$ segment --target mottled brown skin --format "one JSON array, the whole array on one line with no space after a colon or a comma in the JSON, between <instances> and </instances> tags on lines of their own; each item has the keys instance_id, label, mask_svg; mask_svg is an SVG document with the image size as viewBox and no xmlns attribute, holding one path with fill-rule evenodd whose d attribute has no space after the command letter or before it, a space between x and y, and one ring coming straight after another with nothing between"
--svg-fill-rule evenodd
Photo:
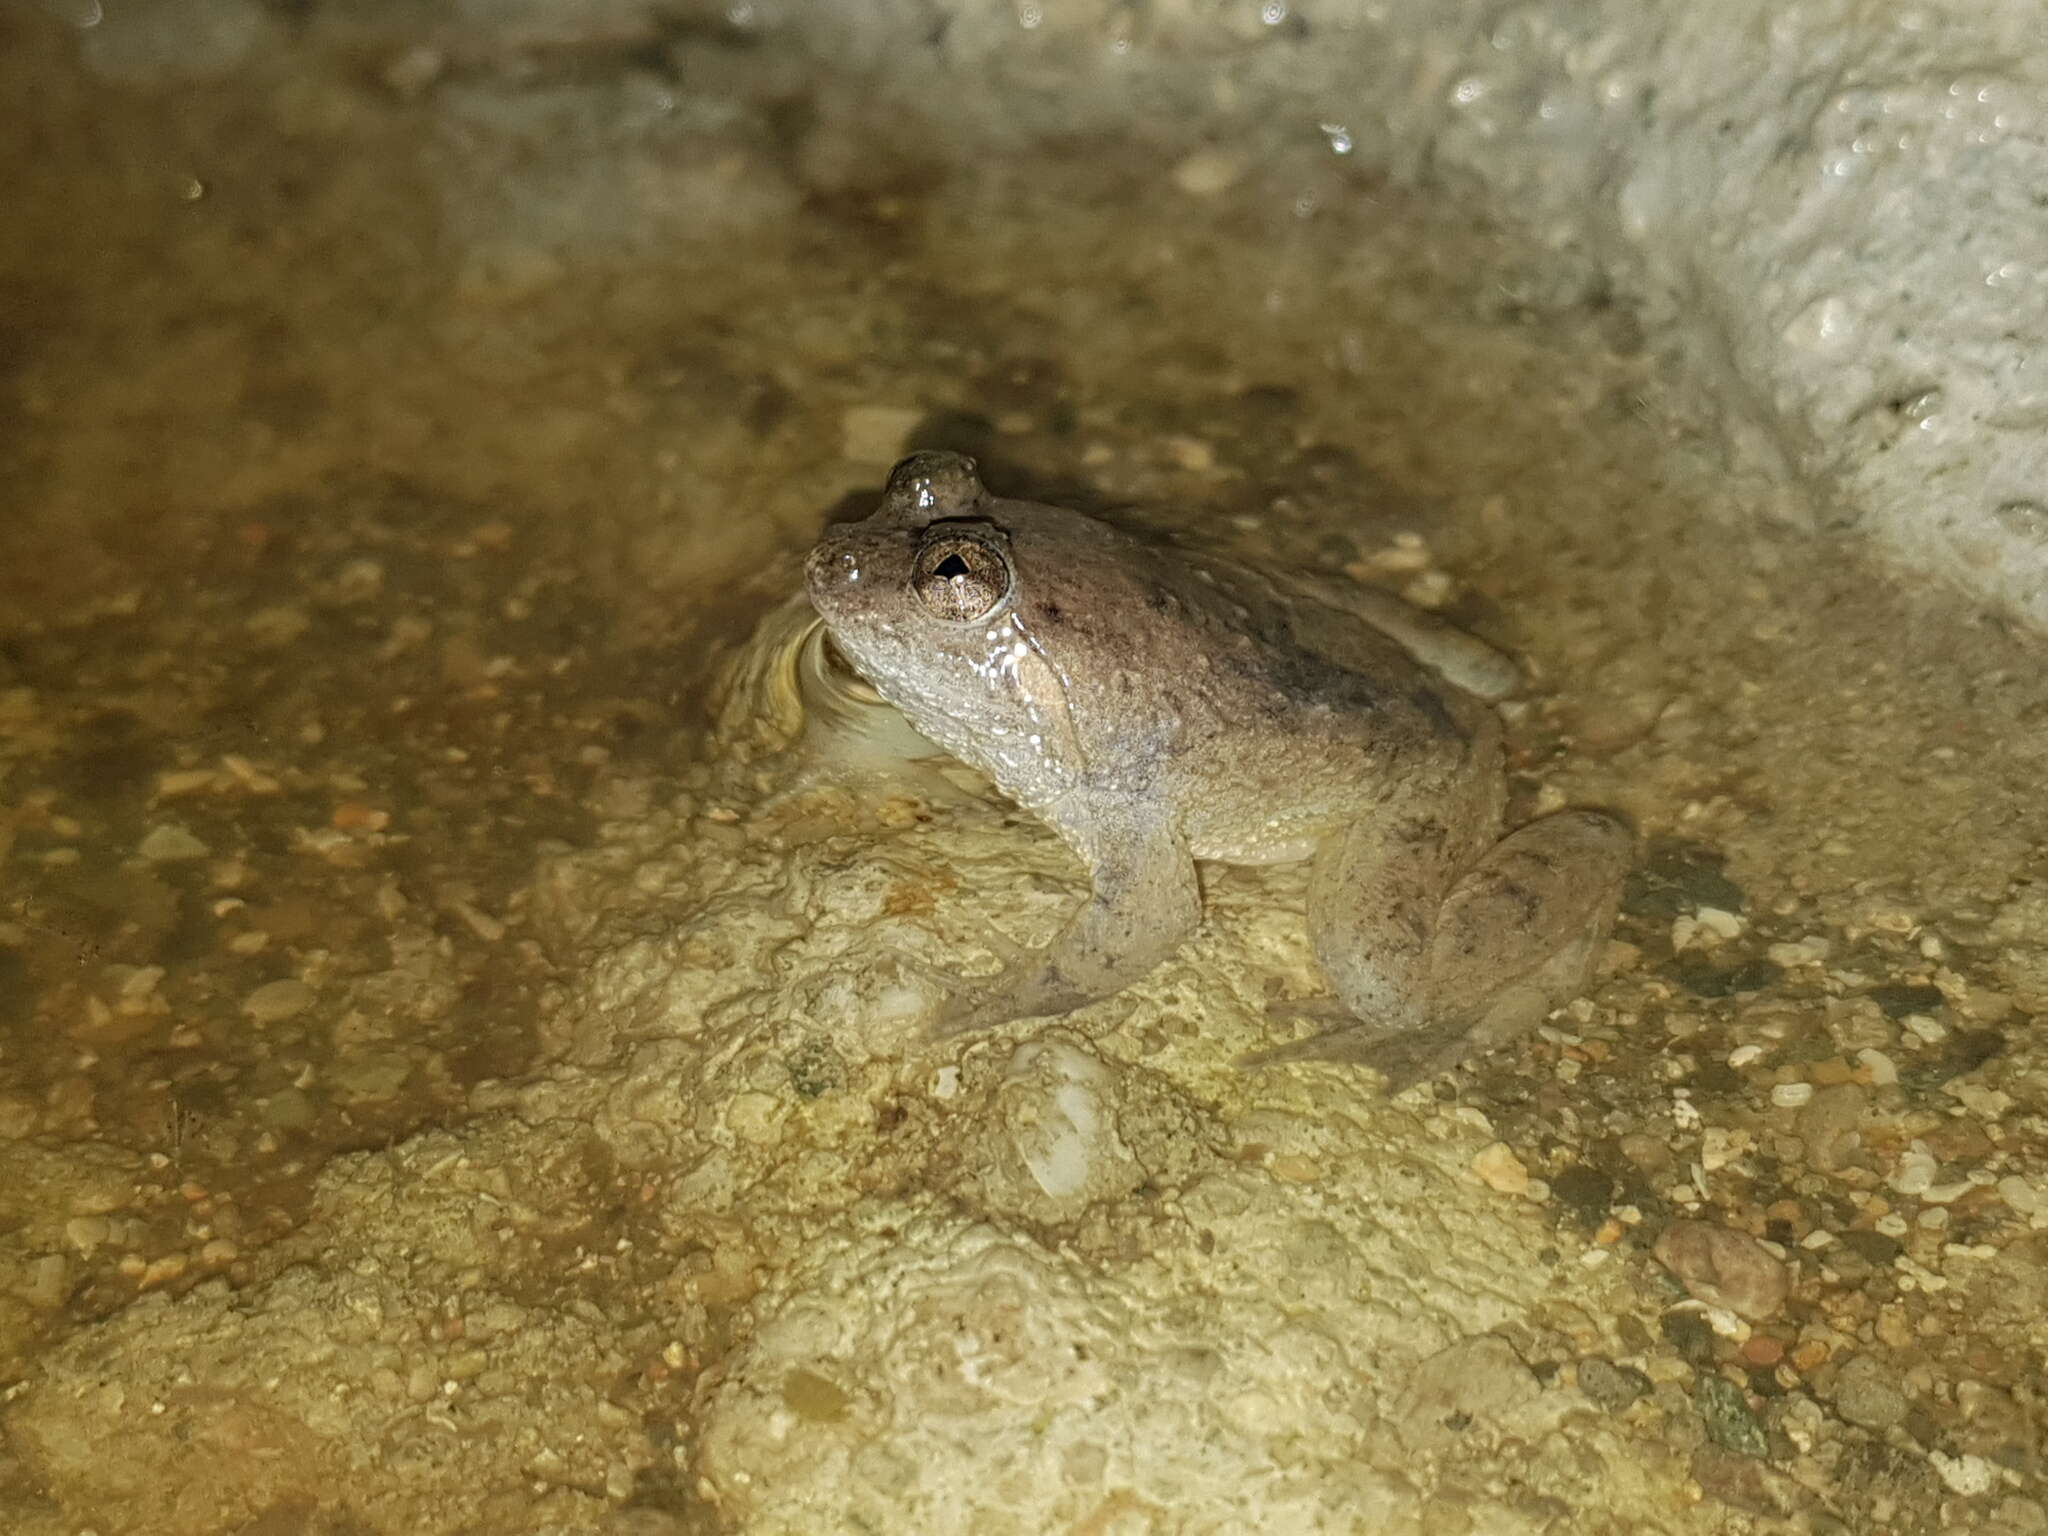
<instances>
[{"instance_id":1,"label":"mottled brown skin","mask_svg":"<svg viewBox=\"0 0 2048 1536\"><path fill-rule=\"evenodd\" d=\"M1049 946L947 1002L933 1028L940 1036L1073 1009L1119 992L1173 953L1200 923L1195 860L1256 864L1313 859L1308 912L1317 953L1351 1022L1258 1059L1326 1058L1367 1063L1403 1085L1521 1030L1579 988L1612 916L1632 840L1612 817L1567 811L1501 837L1504 785L1499 722L1490 702L1516 685L1514 664L1474 638L1371 589L1189 556L1070 510L991 497L960 455L920 453L898 466L874 515L827 531L806 564L810 595L839 650L922 734L979 769L1054 828L1089 865L1094 894Z\"/></svg>"}]
</instances>

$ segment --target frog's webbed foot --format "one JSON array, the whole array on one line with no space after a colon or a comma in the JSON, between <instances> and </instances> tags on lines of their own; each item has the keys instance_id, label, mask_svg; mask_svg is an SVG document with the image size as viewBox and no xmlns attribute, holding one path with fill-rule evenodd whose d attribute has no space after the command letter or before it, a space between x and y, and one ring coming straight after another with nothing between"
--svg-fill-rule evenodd
<instances>
[{"instance_id":1,"label":"frog's webbed foot","mask_svg":"<svg viewBox=\"0 0 2048 1536\"><path fill-rule=\"evenodd\" d=\"M1254 1067L1294 1062L1319 1061L1367 1067L1383 1076L1389 1096L1455 1068L1468 1054L1468 1032L1462 1020L1449 1020L1418 1027L1394 1030L1358 1023L1239 1057L1239 1066Z\"/></svg>"},{"instance_id":2,"label":"frog's webbed foot","mask_svg":"<svg viewBox=\"0 0 2048 1536\"><path fill-rule=\"evenodd\" d=\"M1075 846L1092 868L1093 894L1046 948L1027 950L1000 939L995 947L1007 953L1004 968L992 979L946 982L948 994L925 1029L930 1039L944 1039L1020 1019L1064 1014L1112 995L1144 977L1181 945L1200 923L1199 891L1192 859L1177 832L1163 815L1138 815L1112 808L1089 817L1090 835Z\"/></svg>"},{"instance_id":3,"label":"frog's webbed foot","mask_svg":"<svg viewBox=\"0 0 2048 1536\"><path fill-rule=\"evenodd\" d=\"M1063 980L1050 965L1031 957L1024 963L1009 965L995 977L975 982L955 980L924 1029L927 1038L936 1041L1000 1026L1017 1019L1064 1014L1094 1000Z\"/></svg>"},{"instance_id":4,"label":"frog's webbed foot","mask_svg":"<svg viewBox=\"0 0 2048 1536\"><path fill-rule=\"evenodd\" d=\"M1442 1075L1531 1029L1548 1011L1548 997L1540 992L1517 989L1510 995L1497 996L1481 1009L1449 1010L1426 1019L1413 1019L1401 1024L1359 1022L1334 998L1287 1006L1286 1012L1298 1017L1336 1018L1337 1026L1297 1041L1240 1056L1238 1065L1251 1067L1293 1062L1319 1061L1364 1067L1382 1075L1389 1096Z\"/></svg>"}]
</instances>

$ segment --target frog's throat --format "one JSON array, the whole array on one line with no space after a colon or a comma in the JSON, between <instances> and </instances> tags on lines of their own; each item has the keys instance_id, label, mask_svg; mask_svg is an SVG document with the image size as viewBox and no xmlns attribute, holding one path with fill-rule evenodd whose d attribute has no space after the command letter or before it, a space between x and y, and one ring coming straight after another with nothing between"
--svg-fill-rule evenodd
<instances>
[{"instance_id":1,"label":"frog's throat","mask_svg":"<svg viewBox=\"0 0 2048 1536\"><path fill-rule=\"evenodd\" d=\"M1013 619L1012 626L1023 642L1010 650L1005 670L1009 673L1036 729L1037 748L1044 760L1054 765L1063 789L1089 780L1089 763L1069 704L1067 679L1042 651L1033 636Z\"/></svg>"}]
</instances>

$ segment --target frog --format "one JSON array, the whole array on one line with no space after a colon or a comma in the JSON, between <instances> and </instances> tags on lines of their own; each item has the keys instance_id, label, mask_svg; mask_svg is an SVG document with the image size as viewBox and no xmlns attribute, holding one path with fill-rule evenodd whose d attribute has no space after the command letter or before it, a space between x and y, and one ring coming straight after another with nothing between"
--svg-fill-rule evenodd
<instances>
[{"instance_id":1,"label":"frog","mask_svg":"<svg viewBox=\"0 0 2048 1536\"><path fill-rule=\"evenodd\" d=\"M1293 1011L1329 1026L1241 1057L1248 1066L1320 1060L1374 1069L1395 1092L1504 1044L1583 991L1608 936L1635 847L1632 830L1608 811L1570 806L1506 830L1507 778L1500 703L1523 685L1520 664L1493 645L1388 591L1330 573L1267 566L1152 538L1085 511L992 495L966 455L924 450L897 463L870 515L825 529L805 560L806 592L836 652L927 741L976 770L1065 841L1088 870L1090 893L1043 948L1012 947L993 978L949 981L924 1028L937 1041L1021 1020L1064 1016L1123 992L1172 958L1202 925L1200 864L1259 865L1309 861L1305 911L1313 952L1333 996L1298 1002Z\"/></svg>"}]
</instances>

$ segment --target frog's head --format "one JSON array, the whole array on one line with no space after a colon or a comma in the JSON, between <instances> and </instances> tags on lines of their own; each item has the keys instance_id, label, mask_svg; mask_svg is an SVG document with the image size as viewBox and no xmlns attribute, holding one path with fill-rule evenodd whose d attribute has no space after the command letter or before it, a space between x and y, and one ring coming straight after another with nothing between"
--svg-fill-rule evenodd
<instances>
[{"instance_id":1,"label":"frog's head","mask_svg":"<svg viewBox=\"0 0 2048 1536\"><path fill-rule=\"evenodd\" d=\"M1033 516L1062 516L1053 510L989 497L970 459L953 453L925 452L908 457L893 470L879 507L867 520L828 528L806 561L807 590L837 649L922 734L984 771L1015 797L1027 803L1070 784L1078 755L1062 677L1034 642L1014 543L1030 542Z\"/></svg>"}]
</instances>

